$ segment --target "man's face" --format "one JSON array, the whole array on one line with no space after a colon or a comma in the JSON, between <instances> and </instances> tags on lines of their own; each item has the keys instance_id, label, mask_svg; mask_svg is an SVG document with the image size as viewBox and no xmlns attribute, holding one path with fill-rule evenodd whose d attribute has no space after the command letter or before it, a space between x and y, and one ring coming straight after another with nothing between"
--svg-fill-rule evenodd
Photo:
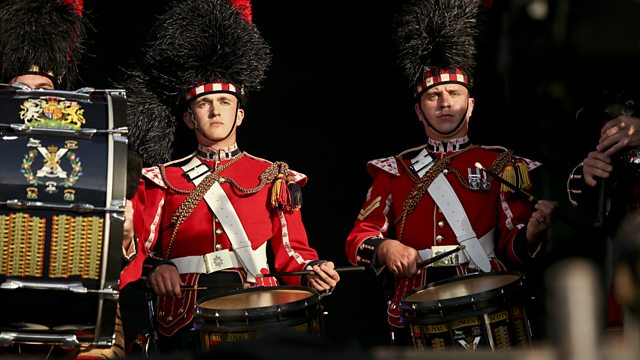
<instances>
[{"instance_id":1,"label":"man's face","mask_svg":"<svg viewBox=\"0 0 640 360\"><path fill-rule=\"evenodd\" d=\"M421 95L420 102L416 105L415 109L418 116L423 123L428 137L438 140L447 140L453 138L457 138L466 135L468 131L468 122L473 110L474 99L469 97L467 88L458 84L444 84L433 87ZM422 113L422 111L434 128L443 133L447 133L455 129L461 119L464 117L463 123L458 130L445 136L437 133L427 125Z\"/></svg>"},{"instance_id":2,"label":"man's face","mask_svg":"<svg viewBox=\"0 0 640 360\"><path fill-rule=\"evenodd\" d=\"M21 75L14 78L10 82L10 84L21 83L28 86L33 89L43 89L52 90L55 88L53 82L48 78L44 76L31 74L27 74L25 75Z\"/></svg>"},{"instance_id":3,"label":"man's face","mask_svg":"<svg viewBox=\"0 0 640 360\"><path fill-rule=\"evenodd\" d=\"M200 144L207 146L215 145L224 146L232 145L235 141L235 135L234 120L236 121L235 125L239 126L242 122L244 115L244 109L237 109L238 99L233 95L225 93L214 93L201 96L197 98L190 103L190 108L194 116L193 120L190 113L186 112L183 119L189 128L195 129L197 124L196 136ZM200 131L207 135L206 137L201 134Z\"/></svg>"}]
</instances>

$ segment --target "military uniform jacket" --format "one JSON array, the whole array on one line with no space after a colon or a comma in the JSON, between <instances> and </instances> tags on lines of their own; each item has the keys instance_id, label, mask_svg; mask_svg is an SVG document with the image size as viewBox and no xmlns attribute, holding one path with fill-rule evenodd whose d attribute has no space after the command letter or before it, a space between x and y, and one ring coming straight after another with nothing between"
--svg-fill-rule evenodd
<instances>
[{"instance_id":1,"label":"military uniform jacket","mask_svg":"<svg viewBox=\"0 0 640 360\"><path fill-rule=\"evenodd\" d=\"M461 203L474 231L479 238L495 229L495 256L490 254L492 270L505 270L504 265L497 259L506 259L519 263L529 262L531 258L526 246L525 227L531 216L533 209L529 201L518 194L502 191L500 183L492 179L491 175L476 168L476 162L500 174L518 161L527 172L540 164L526 159L514 157L509 150L499 147L479 147L463 143L453 151L433 151L424 146L406 151L397 156L370 161L366 166L373 179L364 204L346 241L346 252L350 263L374 267L376 247L386 238L396 239L417 250L428 249L435 245L457 245L456 235L445 217L428 192L422 196L412 212L402 222L403 205L420 177L410 167L412 159L426 152L437 159L454 156L443 171ZM401 326L399 303L407 292L428 283L428 270L410 279L396 281L395 293L388 309L389 321L392 325Z\"/></svg>"},{"instance_id":2,"label":"military uniform jacket","mask_svg":"<svg viewBox=\"0 0 640 360\"><path fill-rule=\"evenodd\" d=\"M234 250L224 229L204 199L198 202L192 212L179 227L173 239L174 225L170 219L188 196L175 190L192 190L196 187L184 174L183 163L167 166L163 177L158 167L145 168L134 200L134 227L138 241L138 253L121 275L121 287L141 277L145 258L155 252L154 256L169 260L187 256L204 255L218 249ZM309 246L307 236L299 210L287 210L270 207L270 200L273 183L268 183L255 193L245 193L242 189L254 189L260 184L260 176L273 163L247 154L239 158L220 161L217 166L221 167L231 161L235 162L218 174L225 179L219 182L239 218L254 251L265 252L268 240L273 253L275 270L279 272L301 271L310 261L319 259L316 251ZM169 335L192 320L192 311L195 300L195 290L183 294L182 298L159 299L158 323L160 332ZM278 286L274 277L258 278L251 285ZM187 285L196 285L198 274L180 274ZM293 180L302 187L306 181L306 176L290 170ZM287 276L282 279L289 285L300 285L300 276ZM215 161L198 158L212 170L216 165ZM237 271L246 279L246 271L241 268L224 270ZM261 269L261 273L270 273L268 266ZM163 311L163 306L170 310Z\"/></svg>"}]
</instances>

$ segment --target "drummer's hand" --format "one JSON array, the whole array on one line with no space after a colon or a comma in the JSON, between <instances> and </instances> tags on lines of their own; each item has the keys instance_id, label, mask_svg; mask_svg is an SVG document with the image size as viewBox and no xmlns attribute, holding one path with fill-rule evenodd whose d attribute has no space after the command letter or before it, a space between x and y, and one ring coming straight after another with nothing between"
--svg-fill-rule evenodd
<instances>
[{"instance_id":1,"label":"drummer's hand","mask_svg":"<svg viewBox=\"0 0 640 360\"><path fill-rule=\"evenodd\" d=\"M417 268L417 263L421 261L420 257L417 250L411 247L405 245L399 241L391 239L387 239L380 244L376 253L378 265L386 265L389 270L397 277L409 277L421 273L421 269Z\"/></svg>"},{"instance_id":2,"label":"drummer's hand","mask_svg":"<svg viewBox=\"0 0 640 360\"><path fill-rule=\"evenodd\" d=\"M330 261L327 261L313 266L308 266L304 269L309 270L313 270L315 274L307 275L308 284L312 286L316 290L320 292L325 291L331 291L336 285L340 279L338 272L333 268L335 268L334 263Z\"/></svg>"},{"instance_id":3,"label":"drummer's hand","mask_svg":"<svg viewBox=\"0 0 640 360\"><path fill-rule=\"evenodd\" d=\"M536 210L533 213L527 224L526 236L530 250L535 249L546 236L546 231L555 221L557 209L559 205L558 201L543 200L539 200L535 205Z\"/></svg>"},{"instance_id":4,"label":"drummer's hand","mask_svg":"<svg viewBox=\"0 0 640 360\"><path fill-rule=\"evenodd\" d=\"M181 297L181 285L185 285L182 281L176 267L170 264L162 264L156 268L156 269L151 275L150 280L150 284L157 296L172 296Z\"/></svg>"},{"instance_id":5,"label":"drummer's hand","mask_svg":"<svg viewBox=\"0 0 640 360\"><path fill-rule=\"evenodd\" d=\"M131 200L126 200L124 212L124 216L123 235L122 247L125 253L128 253L131 243L134 237L133 218L133 208Z\"/></svg>"}]
</instances>

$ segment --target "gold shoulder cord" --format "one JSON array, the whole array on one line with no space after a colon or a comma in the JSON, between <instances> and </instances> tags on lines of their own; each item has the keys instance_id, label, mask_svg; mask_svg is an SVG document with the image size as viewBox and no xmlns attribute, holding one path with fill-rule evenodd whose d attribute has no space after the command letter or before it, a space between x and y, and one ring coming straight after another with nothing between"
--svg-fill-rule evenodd
<instances>
[{"instance_id":1,"label":"gold shoulder cord","mask_svg":"<svg viewBox=\"0 0 640 360\"><path fill-rule=\"evenodd\" d=\"M170 241L165 254L165 258L168 258L179 227L188 217L193 211L197 205L202 199L206 193L215 182L222 179L219 174L234 163L244 156L244 151L237 156L225 164L216 168L208 175L192 190L185 190L179 189L170 184L166 176L164 165L159 167L162 178L169 189L181 194L188 194L187 198L180 205L171 218L171 222L174 226Z\"/></svg>"},{"instance_id":2,"label":"gold shoulder cord","mask_svg":"<svg viewBox=\"0 0 640 360\"><path fill-rule=\"evenodd\" d=\"M280 171L287 171L288 167L286 163L276 162L270 165L260 176L260 183L256 186L252 188L244 188L239 185L232 179L220 176L220 173L230 166L246 154L243 152L225 164L216 168L199 183L194 190L187 190L179 189L170 184L166 176L164 166L160 166L160 172L163 180L171 190L181 194L189 194L188 196L178 208L172 216L171 221L174 226L170 241L165 254L165 258L168 258L179 227L190 215L214 182L227 182L244 194L253 194L263 189L265 185L273 181Z\"/></svg>"},{"instance_id":3,"label":"gold shoulder cord","mask_svg":"<svg viewBox=\"0 0 640 360\"><path fill-rule=\"evenodd\" d=\"M233 179L224 178L224 181L228 182L233 186L239 191L245 194L253 194L261 190L267 184L271 182L276 178L279 173L283 171L288 173L288 164L281 162L273 162L260 176L260 182L256 187L246 189L237 184Z\"/></svg>"},{"instance_id":4,"label":"gold shoulder cord","mask_svg":"<svg viewBox=\"0 0 640 360\"><path fill-rule=\"evenodd\" d=\"M453 158L478 146L472 145L458 152L452 154L439 160L436 159L434 164L423 177L418 180L403 204L402 211L400 231L398 235L398 240L401 241L407 216L413 212L420 201L435 178L446 169ZM400 157L395 157L402 165L406 166Z\"/></svg>"},{"instance_id":5,"label":"gold shoulder cord","mask_svg":"<svg viewBox=\"0 0 640 360\"><path fill-rule=\"evenodd\" d=\"M498 173L502 172L504 168L507 163L513 161L513 151L509 149L505 152L499 155L496 159L491 165L491 169L494 173Z\"/></svg>"}]
</instances>

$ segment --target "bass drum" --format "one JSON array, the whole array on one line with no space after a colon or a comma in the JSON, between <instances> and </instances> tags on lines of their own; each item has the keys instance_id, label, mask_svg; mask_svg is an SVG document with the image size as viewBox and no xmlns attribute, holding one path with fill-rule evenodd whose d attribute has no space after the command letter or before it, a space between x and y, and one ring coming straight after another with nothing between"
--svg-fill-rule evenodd
<instances>
[{"instance_id":1,"label":"bass drum","mask_svg":"<svg viewBox=\"0 0 640 360\"><path fill-rule=\"evenodd\" d=\"M121 262L127 162L126 99L124 90L89 90L85 91L24 90L0 84L0 152L3 158L0 164L0 287L0 347L17 343L42 344L60 344L67 347L96 346L110 346L113 342Z\"/></svg>"},{"instance_id":2,"label":"bass drum","mask_svg":"<svg viewBox=\"0 0 640 360\"><path fill-rule=\"evenodd\" d=\"M532 336L525 309L526 300L523 275L516 272L493 272L467 275L430 284L407 293L401 304L402 313L406 324L410 327L412 340L416 349L448 350L459 349L472 351L478 349L506 350L518 346L527 346L531 344Z\"/></svg>"}]
</instances>

